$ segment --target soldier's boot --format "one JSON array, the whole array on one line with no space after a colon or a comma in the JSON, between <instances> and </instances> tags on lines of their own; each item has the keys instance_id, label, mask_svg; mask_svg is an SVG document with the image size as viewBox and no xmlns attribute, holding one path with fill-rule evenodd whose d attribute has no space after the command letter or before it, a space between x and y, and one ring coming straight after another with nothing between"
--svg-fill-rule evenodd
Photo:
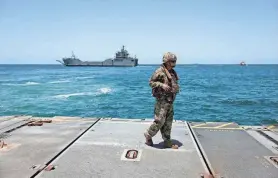
<instances>
[{"instance_id":1,"label":"soldier's boot","mask_svg":"<svg viewBox=\"0 0 278 178\"><path fill-rule=\"evenodd\" d=\"M176 145L172 144L171 140L165 140L164 143L164 148L167 148L178 149L178 145Z\"/></svg>"},{"instance_id":2,"label":"soldier's boot","mask_svg":"<svg viewBox=\"0 0 278 178\"><path fill-rule=\"evenodd\" d=\"M146 133L144 133L144 135L146 139L146 140L145 144L149 146L153 146L153 142L151 137Z\"/></svg>"}]
</instances>

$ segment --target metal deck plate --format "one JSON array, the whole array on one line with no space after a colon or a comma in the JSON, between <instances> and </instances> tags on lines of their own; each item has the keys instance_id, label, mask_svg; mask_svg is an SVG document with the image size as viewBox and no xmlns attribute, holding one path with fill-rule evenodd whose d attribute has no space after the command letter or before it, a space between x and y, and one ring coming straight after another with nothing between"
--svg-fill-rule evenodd
<instances>
[{"instance_id":1,"label":"metal deck plate","mask_svg":"<svg viewBox=\"0 0 278 178\"><path fill-rule=\"evenodd\" d=\"M249 135L255 139L260 143L270 150L271 152L272 150L273 154L278 154L278 145L276 145L273 141L261 134L256 130L246 130L246 131ZM261 131L264 132L265 134L265 131ZM270 134L267 132L266 132L266 133Z\"/></svg>"},{"instance_id":2,"label":"metal deck plate","mask_svg":"<svg viewBox=\"0 0 278 178\"><path fill-rule=\"evenodd\" d=\"M17 116L0 116L0 123L11 119Z\"/></svg>"},{"instance_id":3,"label":"metal deck plate","mask_svg":"<svg viewBox=\"0 0 278 178\"><path fill-rule=\"evenodd\" d=\"M215 173L226 178L267 178L276 178L278 174L278 169L269 162L264 156L273 156L274 154L243 130L223 130L211 129L193 128L196 135Z\"/></svg>"},{"instance_id":4,"label":"metal deck plate","mask_svg":"<svg viewBox=\"0 0 278 178\"><path fill-rule=\"evenodd\" d=\"M53 157L63 149L74 139L82 132L86 129L96 121L96 119L92 119L84 120L84 122L78 121L73 121L69 122L62 119L54 121L51 123L45 123L41 126L25 126L10 133L12 135L4 140L7 145L7 147L0 149L0 177L7 178L13 178L30 177L38 170L30 169L33 165L42 165L42 166L52 159Z\"/></svg>"},{"instance_id":5,"label":"metal deck plate","mask_svg":"<svg viewBox=\"0 0 278 178\"><path fill-rule=\"evenodd\" d=\"M85 134L66 151L51 164L56 165L57 169L50 171L43 171L36 177L51 178L74 178L78 177L87 178L95 177L110 178L130 178L145 177L143 178L156 177L164 178L173 177L177 178L192 177L200 177L200 173L205 173L205 170L193 143L186 124L182 123L173 123L172 139L176 140L175 142L180 145L180 150L165 149L161 149L162 143L161 133L159 133L155 136L154 141L155 146L154 148L146 146L143 133L152 122L147 122L112 120L107 120L105 121L100 121ZM140 150L141 154L139 159L135 161L129 161L123 160L123 154L126 149L133 149Z\"/></svg>"},{"instance_id":6,"label":"metal deck plate","mask_svg":"<svg viewBox=\"0 0 278 178\"><path fill-rule=\"evenodd\" d=\"M20 116L18 117L14 117L7 119L4 120L6 121L0 122L0 134L5 132L22 125L29 122L29 119L33 116Z\"/></svg>"},{"instance_id":7,"label":"metal deck plate","mask_svg":"<svg viewBox=\"0 0 278 178\"><path fill-rule=\"evenodd\" d=\"M193 128L197 128L212 129L220 129L237 130L242 130L242 129L237 123L229 122L190 122L191 127Z\"/></svg>"}]
</instances>

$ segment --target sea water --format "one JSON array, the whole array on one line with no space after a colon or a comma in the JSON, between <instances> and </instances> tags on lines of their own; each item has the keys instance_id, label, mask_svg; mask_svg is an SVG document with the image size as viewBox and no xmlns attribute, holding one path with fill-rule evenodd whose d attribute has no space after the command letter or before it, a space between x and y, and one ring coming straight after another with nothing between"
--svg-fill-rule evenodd
<instances>
[{"instance_id":1,"label":"sea water","mask_svg":"<svg viewBox=\"0 0 278 178\"><path fill-rule=\"evenodd\" d=\"M36 116L69 116L92 117L113 117L130 119L135 118L153 118L155 98L151 96L151 89L149 85L149 79L155 70L160 65L145 65L134 67L119 67L115 68L103 67L67 67L59 65L0 65L0 115L18 115L22 114ZM174 106L174 119L178 120L197 121L213 121L236 122L240 124L247 124L252 125L274 123L278 120L278 65L250 65L246 66L234 65L179 65L175 68L180 78L180 82L181 91L177 96Z\"/></svg>"}]
</instances>

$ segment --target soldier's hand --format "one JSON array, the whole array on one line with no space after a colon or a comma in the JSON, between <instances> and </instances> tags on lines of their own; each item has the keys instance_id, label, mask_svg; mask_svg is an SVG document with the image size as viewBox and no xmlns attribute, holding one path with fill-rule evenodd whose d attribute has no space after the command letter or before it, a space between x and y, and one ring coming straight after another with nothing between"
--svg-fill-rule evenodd
<instances>
[{"instance_id":1,"label":"soldier's hand","mask_svg":"<svg viewBox=\"0 0 278 178\"><path fill-rule=\"evenodd\" d=\"M171 89L168 85L164 84L163 84L162 88L166 91L170 91Z\"/></svg>"}]
</instances>

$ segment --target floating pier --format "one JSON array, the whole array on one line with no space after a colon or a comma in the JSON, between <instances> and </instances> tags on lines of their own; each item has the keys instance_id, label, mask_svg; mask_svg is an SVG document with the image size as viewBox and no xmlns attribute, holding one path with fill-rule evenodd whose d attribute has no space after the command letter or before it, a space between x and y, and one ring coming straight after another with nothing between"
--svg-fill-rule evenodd
<instances>
[{"instance_id":1,"label":"floating pier","mask_svg":"<svg viewBox=\"0 0 278 178\"><path fill-rule=\"evenodd\" d=\"M150 147L144 144L145 140L143 133L152 123L152 119L130 119L108 118L89 118L57 116L53 117L13 116L1 116L0 121L0 178L96 178L176 178L274 178L278 178L278 125L252 126L241 126L235 123L217 122L195 122L177 121L173 122L172 135L173 143L178 145L180 149L164 149L160 132L153 138L154 146Z\"/></svg>"}]
</instances>

